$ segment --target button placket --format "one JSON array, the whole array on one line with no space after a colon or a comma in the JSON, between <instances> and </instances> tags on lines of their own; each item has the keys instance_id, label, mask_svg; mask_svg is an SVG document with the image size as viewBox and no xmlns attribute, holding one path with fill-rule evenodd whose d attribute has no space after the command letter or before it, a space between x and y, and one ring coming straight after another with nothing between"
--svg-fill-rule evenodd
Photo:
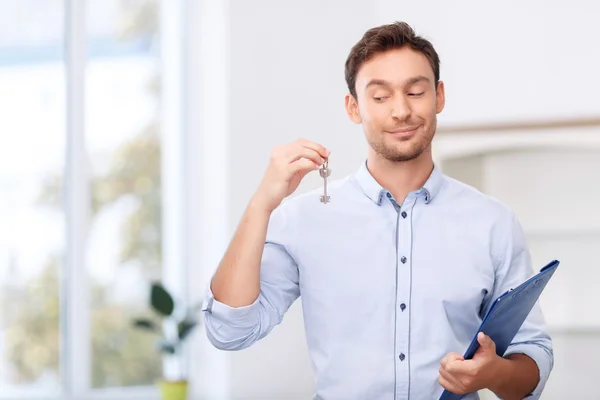
<instances>
[{"instance_id":1,"label":"button placket","mask_svg":"<svg viewBox=\"0 0 600 400\"><path fill-rule=\"evenodd\" d=\"M398 209L397 220L397 270L396 325L396 335L395 339L396 343L397 357L396 361L397 365L396 391L398 398L406 398L408 395L408 389L410 378L410 374L408 358L409 354L410 316L409 308L410 304L411 269L412 228L411 217L410 219L411 208L416 200L415 196L409 195Z\"/></svg>"}]
</instances>

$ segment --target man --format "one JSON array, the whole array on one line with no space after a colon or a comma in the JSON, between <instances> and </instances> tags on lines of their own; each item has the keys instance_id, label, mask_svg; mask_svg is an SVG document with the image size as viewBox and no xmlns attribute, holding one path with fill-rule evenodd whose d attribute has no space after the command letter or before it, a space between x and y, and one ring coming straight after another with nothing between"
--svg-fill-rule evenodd
<instances>
[{"instance_id":1,"label":"man","mask_svg":"<svg viewBox=\"0 0 600 400\"><path fill-rule=\"evenodd\" d=\"M275 148L263 179L253 197L212 280L204 305L206 332L211 342L220 349L235 350L246 348L267 335L281 321L288 308L301 294L308 346L316 377L317 399L438 399L444 388L456 393L469 393L467 399L478 399L476 391L487 387L503 399L539 398L553 366L552 346L537 303L503 358L496 355L494 343L487 336L479 336L480 348L472 360L465 360L459 355L465 351L493 299L532 276L533 271L520 224L508 207L445 175L432 162L431 143L435 133L437 114L444 110L444 85L439 79L439 57L430 42L418 36L403 22L370 29L352 49L345 66L348 89L345 106L352 123L362 124L369 147L367 158L355 174L329 184L330 203L322 204L316 191L282 201L295 191L303 177L319 168L331 153L322 145L303 140Z\"/></svg>"}]
</instances>

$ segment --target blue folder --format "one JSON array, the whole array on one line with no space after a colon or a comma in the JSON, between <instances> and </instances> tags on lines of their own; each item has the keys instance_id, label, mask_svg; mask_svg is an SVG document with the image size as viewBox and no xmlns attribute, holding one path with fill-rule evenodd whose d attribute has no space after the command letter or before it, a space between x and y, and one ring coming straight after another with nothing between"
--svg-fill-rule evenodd
<instances>
[{"instance_id":1,"label":"blue folder","mask_svg":"<svg viewBox=\"0 0 600 400\"><path fill-rule=\"evenodd\" d=\"M502 357L516 335L550 279L559 265L559 261L553 260L541 269L539 273L530 278L517 287L509 290L495 300L486 314L471 343L464 355L464 359L471 359L479 347L477 335L480 331L489 336L496 343L496 353ZM466 396L452 393L445 389L439 400L458 400Z\"/></svg>"}]
</instances>

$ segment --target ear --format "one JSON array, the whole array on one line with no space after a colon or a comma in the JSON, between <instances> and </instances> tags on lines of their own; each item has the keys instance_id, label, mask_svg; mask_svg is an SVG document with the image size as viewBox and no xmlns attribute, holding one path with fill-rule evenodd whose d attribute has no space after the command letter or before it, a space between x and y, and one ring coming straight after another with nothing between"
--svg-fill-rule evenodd
<instances>
[{"instance_id":1,"label":"ear","mask_svg":"<svg viewBox=\"0 0 600 400\"><path fill-rule=\"evenodd\" d=\"M362 120L359 109L358 104L355 98L349 92L345 97L345 108L348 115L352 122L356 124L361 124Z\"/></svg>"},{"instance_id":2,"label":"ear","mask_svg":"<svg viewBox=\"0 0 600 400\"><path fill-rule=\"evenodd\" d=\"M439 81L438 84L436 91L436 112L437 114L441 113L444 108L445 104L445 92L444 83L441 81Z\"/></svg>"}]
</instances>

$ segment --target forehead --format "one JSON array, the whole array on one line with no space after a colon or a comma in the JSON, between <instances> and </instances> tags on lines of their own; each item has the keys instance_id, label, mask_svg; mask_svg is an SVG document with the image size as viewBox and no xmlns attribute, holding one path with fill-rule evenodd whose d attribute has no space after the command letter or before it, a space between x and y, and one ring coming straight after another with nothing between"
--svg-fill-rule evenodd
<instances>
[{"instance_id":1,"label":"forehead","mask_svg":"<svg viewBox=\"0 0 600 400\"><path fill-rule=\"evenodd\" d=\"M361 66L357 74L356 81L358 90L364 89L365 85L370 81L374 79L379 79L399 84L407 80L416 76L425 76L429 78L431 82L434 82L434 75L433 70L427 58L424 54L406 46L399 49L394 49L381 53L375 55Z\"/></svg>"}]
</instances>

